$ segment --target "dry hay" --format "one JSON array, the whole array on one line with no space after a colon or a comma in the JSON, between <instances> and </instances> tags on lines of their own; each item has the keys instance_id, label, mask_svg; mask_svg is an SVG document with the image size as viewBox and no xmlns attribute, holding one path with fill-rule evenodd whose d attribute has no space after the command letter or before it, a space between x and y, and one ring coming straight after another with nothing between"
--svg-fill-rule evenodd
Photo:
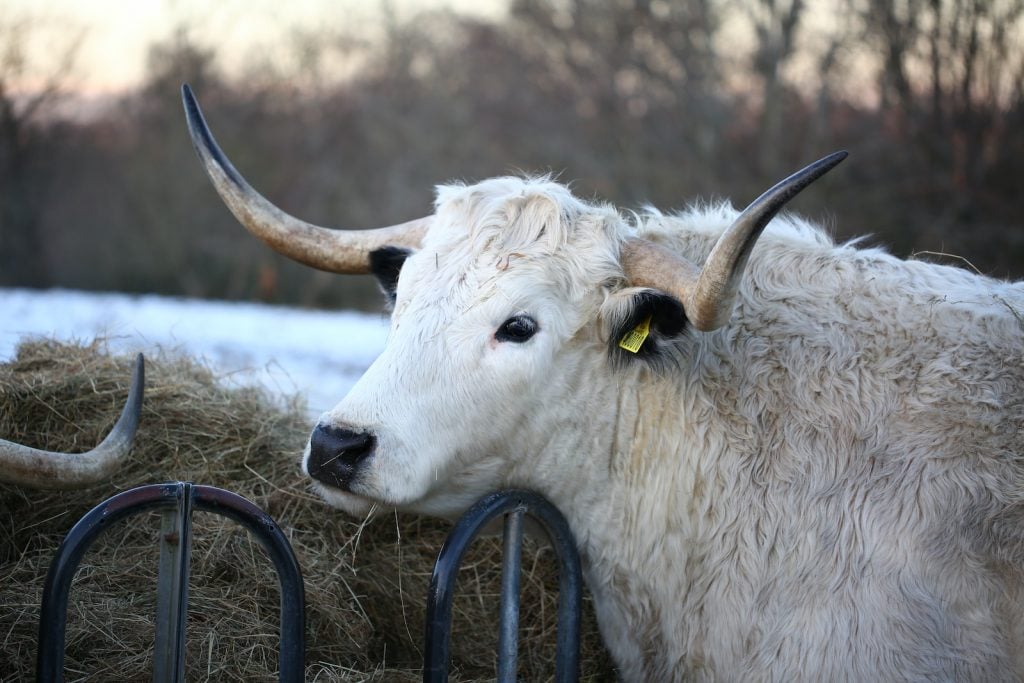
<instances>
[{"instance_id":1,"label":"dry hay","mask_svg":"<svg viewBox=\"0 0 1024 683\"><path fill-rule=\"evenodd\" d=\"M30 680L34 674L40 595L47 568L64 533L91 507L117 492L146 483L183 480L223 487L250 499L273 515L293 544L304 574L307 608L307 680L419 681L426 589L435 556L450 526L444 522L387 514L363 526L329 508L311 494L297 468L298 452L308 433L309 421L296 408L282 409L257 390L224 388L207 369L182 358L147 359L146 393L141 424L130 464L109 483L74 492L45 492L0 485L0 680ZM274 573L261 547L234 523L205 513L196 513L187 648L188 680L274 680L277 666L278 594ZM101 536L84 558L72 588L67 631L66 677L70 680L151 680L159 517L152 513L121 523ZM126 396L132 359L108 355L101 347L37 342L23 344L12 362L0 365L0 436L36 447L68 451L92 448L111 427ZM477 540L460 575L452 647L452 680L493 680L500 573L500 542L495 537ZM552 550L527 546L524 555L520 679L543 680L553 677L557 581ZM587 603L582 648L584 680L615 679Z\"/></svg>"}]
</instances>

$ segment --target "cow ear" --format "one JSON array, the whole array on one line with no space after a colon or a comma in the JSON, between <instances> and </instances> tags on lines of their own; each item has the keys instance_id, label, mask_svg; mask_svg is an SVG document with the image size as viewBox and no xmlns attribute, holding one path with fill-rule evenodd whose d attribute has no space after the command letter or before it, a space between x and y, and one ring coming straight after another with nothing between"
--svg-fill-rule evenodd
<instances>
[{"instance_id":1,"label":"cow ear","mask_svg":"<svg viewBox=\"0 0 1024 683\"><path fill-rule=\"evenodd\" d=\"M610 356L616 363L626 363L638 360L654 365L672 364L678 355L675 351L678 341L686 334L689 327L683 306L677 298L659 290L644 288L631 288L615 293L603 306Z\"/></svg>"},{"instance_id":2,"label":"cow ear","mask_svg":"<svg viewBox=\"0 0 1024 683\"><path fill-rule=\"evenodd\" d=\"M383 292L388 299L389 304L395 305L397 285L401 269L406 259L412 254L412 250L387 246L369 252L370 271L377 279Z\"/></svg>"}]
</instances>

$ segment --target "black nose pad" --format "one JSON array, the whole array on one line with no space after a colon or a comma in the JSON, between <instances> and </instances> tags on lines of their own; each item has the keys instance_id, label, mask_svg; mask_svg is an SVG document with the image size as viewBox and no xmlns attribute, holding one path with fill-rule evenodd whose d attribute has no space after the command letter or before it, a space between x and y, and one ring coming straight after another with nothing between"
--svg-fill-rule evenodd
<instances>
[{"instance_id":1,"label":"black nose pad","mask_svg":"<svg viewBox=\"0 0 1024 683\"><path fill-rule=\"evenodd\" d=\"M345 489L349 486L359 464L371 454L375 445L375 439L371 433L354 431L342 428L326 426L321 424L314 429L310 441L310 453L307 463L307 470L310 476L333 487Z\"/></svg>"}]
</instances>

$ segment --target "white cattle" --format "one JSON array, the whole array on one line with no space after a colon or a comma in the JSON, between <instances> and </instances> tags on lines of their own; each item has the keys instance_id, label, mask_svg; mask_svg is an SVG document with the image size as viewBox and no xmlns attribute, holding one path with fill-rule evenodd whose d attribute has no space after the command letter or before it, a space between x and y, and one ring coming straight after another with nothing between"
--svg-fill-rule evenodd
<instances>
[{"instance_id":1,"label":"white cattle","mask_svg":"<svg viewBox=\"0 0 1024 683\"><path fill-rule=\"evenodd\" d=\"M224 199L248 229L293 258L327 270L377 273L394 303L388 347L346 398L319 420L303 463L327 502L359 516L379 505L452 518L492 489L510 486L537 489L564 511L575 534L603 636L625 681L1021 680L1024 665L1024 286L830 241L819 229L791 216L774 219L751 251L761 229L786 199L841 159L835 154L779 185L740 215L727 205L700 207L672 216L652 212L624 217L612 207L585 203L549 179L505 178L439 188L434 215L399 227L365 232L330 232L284 214L252 190L222 156L187 89L186 106L197 150Z\"/></svg>"}]
</instances>

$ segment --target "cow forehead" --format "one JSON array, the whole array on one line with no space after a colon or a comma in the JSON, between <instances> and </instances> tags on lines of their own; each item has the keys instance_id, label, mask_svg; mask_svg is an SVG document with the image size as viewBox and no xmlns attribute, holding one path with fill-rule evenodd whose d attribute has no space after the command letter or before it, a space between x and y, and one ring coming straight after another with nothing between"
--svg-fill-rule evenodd
<instances>
[{"instance_id":1,"label":"cow forehead","mask_svg":"<svg viewBox=\"0 0 1024 683\"><path fill-rule=\"evenodd\" d=\"M525 288L558 290L569 300L576 300L600 283L621 278L621 269L616 256L628 229L615 210L608 206L592 205L575 198L565 186L545 178L505 178L492 179L473 185L452 185L439 187L434 218L419 253L409 266L418 294L449 300L460 296L487 295L498 289L507 293Z\"/></svg>"}]
</instances>

